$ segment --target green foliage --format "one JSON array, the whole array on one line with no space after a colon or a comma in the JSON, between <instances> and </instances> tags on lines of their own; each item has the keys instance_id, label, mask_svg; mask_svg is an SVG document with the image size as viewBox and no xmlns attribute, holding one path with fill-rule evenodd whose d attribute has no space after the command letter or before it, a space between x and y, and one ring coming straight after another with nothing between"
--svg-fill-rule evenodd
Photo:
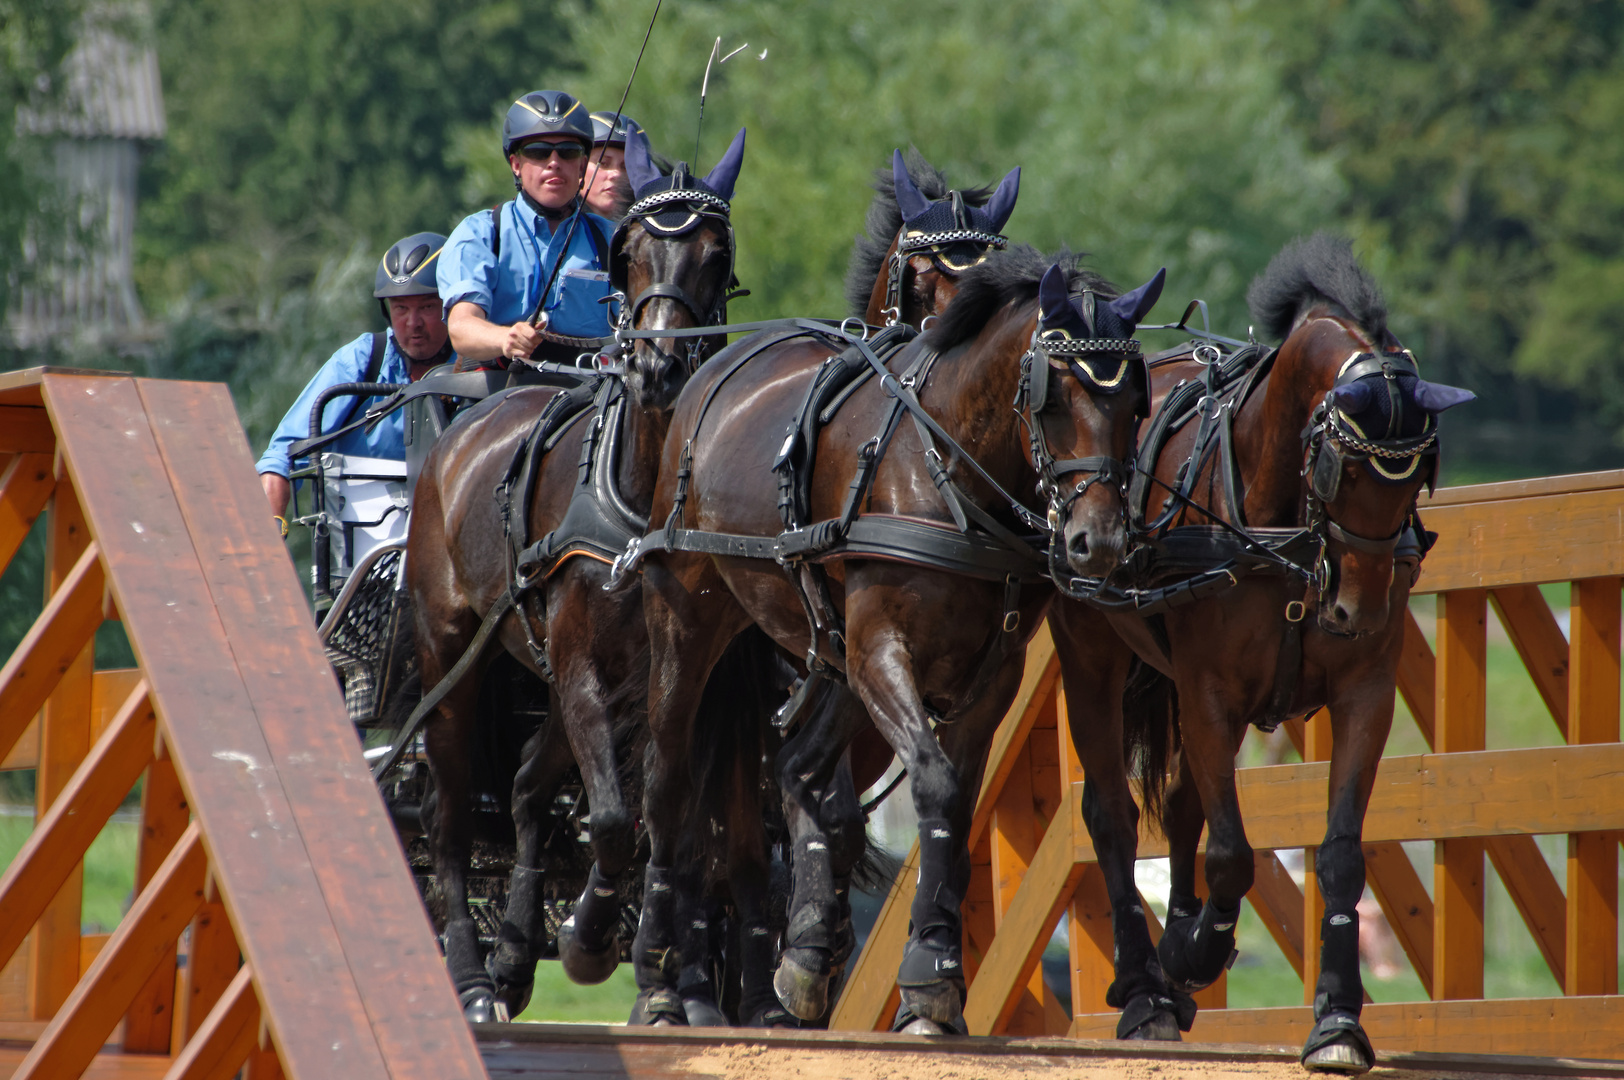
<instances>
[{"instance_id":1,"label":"green foliage","mask_svg":"<svg viewBox=\"0 0 1624 1080\"><path fill-rule=\"evenodd\" d=\"M1226 2L1186 7L1123 0L936 4L927 18L901 0L839 0L815 7L720 1L664 6L626 110L648 129L657 147L675 157L693 158L699 86L713 39L720 34L724 53L747 42L749 47L712 73L698 170L709 169L736 127L749 126L748 148L735 203L742 280L755 294L736 308L738 317L843 313L839 287L853 236L861 226L873 170L888 166L892 149L914 143L961 187L992 183L1017 164L1023 166L1021 200L1007 231L1048 249L1064 244L1096 252L1101 270L1129 285L1166 264L1171 274L1165 314L1193 295L1213 301L1226 325L1244 325L1244 285L1283 241L1322 222L1342 190L1329 156L1313 154L1285 122L1287 111L1269 59L1270 39L1247 20L1247 3ZM583 70L570 86L595 108L615 107L652 7L646 0L605 0L570 9Z\"/></svg>"},{"instance_id":2,"label":"green foliage","mask_svg":"<svg viewBox=\"0 0 1624 1080\"><path fill-rule=\"evenodd\" d=\"M1624 8L1579 0L1538 0L1459 3L1446 0L1347 0L1326 6L1262 0L1255 15L1294 46L1280 61L1299 118L1317 147L1336 153L1349 195L1339 209L1374 260L1393 301L1396 329L1417 344L1431 370L1487 394L1468 419L1567 420L1576 402L1540 391L1540 383L1580 391L1582 412L1598 408L1614 428L1624 423L1624 378L1620 372L1618 299L1624 289L1624 144L1618 137L1617 118L1624 101Z\"/></svg>"}]
</instances>

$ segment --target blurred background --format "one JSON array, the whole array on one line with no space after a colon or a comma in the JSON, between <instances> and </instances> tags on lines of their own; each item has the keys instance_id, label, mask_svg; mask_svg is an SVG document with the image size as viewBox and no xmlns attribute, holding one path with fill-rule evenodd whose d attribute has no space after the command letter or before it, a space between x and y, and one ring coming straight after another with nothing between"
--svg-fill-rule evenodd
<instances>
[{"instance_id":1,"label":"blurred background","mask_svg":"<svg viewBox=\"0 0 1624 1080\"><path fill-rule=\"evenodd\" d=\"M825 0L817 4L732 0L666 0L626 107L664 152L708 170L739 125L750 129L735 205L740 278L753 295L729 309L736 319L845 315L840 281L878 169L896 148L914 144L958 186L986 185L1022 165L1021 202L1006 232L1019 241L1089 252L1095 268L1129 286L1165 265L1170 275L1158 316L1175 320L1189 299L1206 299L1218 331L1245 336L1245 286L1286 240L1323 227L1346 233L1386 291L1394 327L1432 378L1473 388L1479 402L1447 415L1443 482L1463 483L1624 466L1624 3L1577 0L1070 0ZM596 110L616 107L653 7L653 0L282 0L0 0L0 370L50 363L228 383L256 451L309 376L338 346L383 325L370 293L374 262L392 240L423 229L447 233L461 217L513 195L498 133L507 104L531 88L566 88ZM40 607L38 539L0 579L0 656L6 656ZM1235 1004L1285 1004L1301 993L1256 924L1244 949L1267 964L1235 975ZM1546 990L1532 945L1521 939L1491 973L1491 994ZM1494 663L1512 681L1493 694L1512 731L1541 710L1507 645ZM724 52L746 46L712 74L703 130L695 126L705 61L717 36ZM1494 893L1491 938L1514 936L1515 910ZM101 643L98 667L131 662L115 632ZM1415 995L1416 987L1392 982L1376 997Z\"/></svg>"}]
</instances>

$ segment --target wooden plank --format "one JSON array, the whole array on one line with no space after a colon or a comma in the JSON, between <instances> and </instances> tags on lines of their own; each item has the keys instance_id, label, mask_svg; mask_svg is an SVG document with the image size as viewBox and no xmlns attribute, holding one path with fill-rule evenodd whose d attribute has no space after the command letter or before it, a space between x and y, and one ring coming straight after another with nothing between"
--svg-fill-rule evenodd
<instances>
[{"instance_id":1,"label":"wooden plank","mask_svg":"<svg viewBox=\"0 0 1624 1080\"><path fill-rule=\"evenodd\" d=\"M1488 838L1485 843L1487 855L1515 904L1528 930L1558 985L1564 985L1566 966L1565 944L1567 919L1566 899L1533 836L1501 836Z\"/></svg>"},{"instance_id":2,"label":"wooden plank","mask_svg":"<svg viewBox=\"0 0 1624 1080\"><path fill-rule=\"evenodd\" d=\"M1051 823L1027 872L1025 882L1015 898L969 992L964 1015L971 1034L990 1034L1006 1022L1019 1000L1014 991L1030 977L1083 870L1075 858L1074 826L1078 813L1075 788L1063 812Z\"/></svg>"},{"instance_id":3,"label":"wooden plank","mask_svg":"<svg viewBox=\"0 0 1624 1080\"><path fill-rule=\"evenodd\" d=\"M1002 929L1006 912L1020 890L1038 846L1038 838L1035 833L1031 744L1036 739L1030 739L1011 755L1013 765L995 800L988 831L995 931ZM1013 991L1014 997L1003 1025L988 1033L1020 1035L1043 1034L1045 1030L1043 977L1040 965Z\"/></svg>"},{"instance_id":4,"label":"wooden plank","mask_svg":"<svg viewBox=\"0 0 1624 1080\"><path fill-rule=\"evenodd\" d=\"M988 822L996 796L1014 766L1013 754L1025 744L1034 725L1060 692L1060 670L1049 628L1046 622L1037 632L1028 646L1022 682L1012 706L994 735L967 840L968 848L974 850Z\"/></svg>"},{"instance_id":5,"label":"wooden plank","mask_svg":"<svg viewBox=\"0 0 1624 1080\"><path fill-rule=\"evenodd\" d=\"M154 967L200 905L207 862L200 828L194 823L174 849L147 890L142 892L94 963L19 1068L15 1080L76 1076L83 1072L120 1019Z\"/></svg>"},{"instance_id":6,"label":"wooden plank","mask_svg":"<svg viewBox=\"0 0 1624 1080\"><path fill-rule=\"evenodd\" d=\"M1434 950L1432 996L1437 999L1482 997L1483 987L1484 846L1479 838L1437 840L1434 857ZM1465 751L1481 751L1486 743L1486 592L1480 588L1444 593L1438 600L1437 639L1437 728L1436 749L1447 755Z\"/></svg>"},{"instance_id":7,"label":"wooden plank","mask_svg":"<svg viewBox=\"0 0 1624 1080\"><path fill-rule=\"evenodd\" d=\"M183 972L183 998L186 1014L183 1023L184 1038L189 1039L195 1035L240 971L240 950L224 906L216 898L206 902L190 925L188 962Z\"/></svg>"},{"instance_id":8,"label":"wooden plank","mask_svg":"<svg viewBox=\"0 0 1624 1080\"><path fill-rule=\"evenodd\" d=\"M250 968L242 967L226 989L219 1003L200 1024L196 1034L175 1058L163 1080L231 1080L256 1045L259 1022L259 1006L252 986Z\"/></svg>"},{"instance_id":9,"label":"wooden plank","mask_svg":"<svg viewBox=\"0 0 1624 1080\"><path fill-rule=\"evenodd\" d=\"M1564 494L1438 506L1423 512L1427 527L1440 533L1440 543L1428 555L1414 593L1433 593L1624 575L1624 500L1616 488Z\"/></svg>"},{"instance_id":10,"label":"wooden plank","mask_svg":"<svg viewBox=\"0 0 1624 1080\"><path fill-rule=\"evenodd\" d=\"M1305 908L1302 893L1274 851L1254 850L1254 883L1246 898L1299 978L1303 976L1304 937L1303 922Z\"/></svg>"},{"instance_id":11,"label":"wooden plank","mask_svg":"<svg viewBox=\"0 0 1624 1080\"><path fill-rule=\"evenodd\" d=\"M894 1005L887 1006L896 993L896 976L908 935L909 911L914 895L918 870L919 851L917 839L911 848L862 949L848 974L845 986L831 1014L829 1027L833 1030L875 1031L888 1029Z\"/></svg>"},{"instance_id":12,"label":"wooden plank","mask_svg":"<svg viewBox=\"0 0 1624 1080\"><path fill-rule=\"evenodd\" d=\"M8 753L85 647L100 624L103 575L97 544L90 544L0 671L0 753Z\"/></svg>"},{"instance_id":13,"label":"wooden plank","mask_svg":"<svg viewBox=\"0 0 1624 1080\"><path fill-rule=\"evenodd\" d=\"M1560 475L1494 483L1440 488L1430 496L1423 492L1418 498L1418 506L1424 512L1430 508L1468 503L1504 501L1583 492L1624 490L1624 470L1610 470L1586 473Z\"/></svg>"},{"instance_id":14,"label":"wooden plank","mask_svg":"<svg viewBox=\"0 0 1624 1080\"><path fill-rule=\"evenodd\" d=\"M1304 879L1302 891L1304 931L1301 972L1304 1003L1312 1003L1321 971L1319 933L1324 917L1324 903L1315 871L1317 844L1305 846L1303 853ZM1304 739L1301 754L1305 762L1328 762L1332 752L1331 716L1328 710L1323 709L1304 721Z\"/></svg>"},{"instance_id":15,"label":"wooden plank","mask_svg":"<svg viewBox=\"0 0 1624 1080\"><path fill-rule=\"evenodd\" d=\"M1398 843L1364 844L1367 880L1394 934L1422 985L1429 992L1433 984L1434 940L1434 912L1432 900L1403 847Z\"/></svg>"},{"instance_id":16,"label":"wooden plank","mask_svg":"<svg viewBox=\"0 0 1624 1080\"><path fill-rule=\"evenodd\" d=\"M1572 582L1570 616L1571 656L1567 733L1570 744L1618 743L1620 731L1620 662L1621 596L1619 579L1612 577ZM1565 971L1564 991L1569 995L1618 993L1618 838L1608 833L1568 836Z\"/></svg>"},{"instance_id":17,"label":"wooden plank","mask_svg":"<svg viewBox=\"0 0 1624 1080\"><path fill-rule=\"evenodd\" d=\"M1489 599L1559 731L1567 738L1568 712L1569 645L1537 585L1515 585L1489 591Z\"/></svg>"},{"instance_id":18,"label":"wooden plank","mask_svg":"<svg viewBox=\"0 0 1624 1080\"><path fill-rule=\"evenodd\" d=\"M48 415L43 407L0 404L0 453L17 454L36 454L53 455L55 448L55 438Z\"/></svg>"},{"instance_id":19,"label":"wooden plank","mask_svg":"<svg viewBox=\"0 0 1624 1080\"><path fill-rule=\"evenodd\" d=\"M142 675L138 668L95 671L92 676L90 729L92 739L98 739ZM34 769L38 764L39 735L37 718L32 720L10 752L0 764L0 771Z\"/></svg>"},{"instance_id":20,"label":"wooden plank","mask_svg":"<svg viewBox=\"0 0 1624 1080\"><path fill-rule=\"evenodd\" d=\"M38 719L39 755L35 777L35 819L42 819L72 779L90 748L94 643L88 638L58 679ZM54 896L41 912L29 941L29 1006L32 1019L45 1020L54 1015L80 978L80 937L83 903L83 870L78 856L56 887ZM82 509L70 482L59 481L51 499L45 539L45 602L59 589L65 588L78 562L86 555L91 542ZM85 847L78 847L74 854L81 857Z\"/></svg>"},{"instance_id":21,"label":"wooden plank","mask_svg":"<svg viewBox=\"0 0 1624 1080\"><path fill-rule=\"evenodd\" d=\"M38 516L44 509L56 483L51 454L13 455L0 473L0 570L8 565L28 534Z\"/></svg>"},{"instance_id":22,"label":"wooden plank","mask_svg":"<svg viewBox=\"0 0 1624 1080\"><path fill-rule=\"evenodd\" d=\"M150 882L189 824L189 809L171 758L166 754L155 757L150 764L142 791L140 840L135 885L138 892ZM174 1018L176 991L176 948L171 945L136 998L127 1015L123 1045L125 1052L169 1054Z\"/></svg>"},{"instance_id":23,"label":"wooden plank","mask_svg":"<svg viewBox=\"0 0 1624 1080\"><path fill-rule=\"evenodd\" d=\"M10 959L59 889L79 865L84 853L140 774L151 749L155 722L144 683L129 697L119 715L97 743L82 768L43 817L0 877L0 958ZM76 957L74 981L80 976Z\"/></svg>"},{"instance_id":24,"label":"wooden plank","mask_svg":"<svg viewBox=\"0 0 1624 1080\"><path fill-rule=\"evenodd\" d=\"M1615 996L1445 1001L1364 1005L1360 1021L1381 1055L1409 1051L1457 1054L1528 1055L1570 1062L1577 1058L1624 1059L1624 998ZM1310 1007L1263 1009L1233 1009L1200 1014L1188 1038L1195 1042L1300 1046L1313 1024ZM1109 1038L1118 1015L1111 1013L1077 1018L1070 1033L1075 1038ZM1526 1074L1509 1062L1493 1071L1502 1075ZM1449 1072L1441 1063L1422 1076ZM1585 1069L1575 1067L1575 1075L1586 1075Z\"/></svg>"},{"instance_id":25,"label":"wooden plank","mask_svg":"<svg viewBox=\"0 0 1624 1080\"><path fill-rule=\"evenodd\" d=\"M442 964L436 940L393 826L365 763L308 610L307 600L280 536L265 512L261 487L231 397L224 386L147 380L138 383L164 463L203 567L204 576L234 653L274 767L290 799L292 813L378 1046L395 1080L479 1069L478 1053ZM265 1015L280 1036L281 1065L295 1075L312 1052L308 1035L291 1027L263 989L270 974L251 943L244 943L259 982ZM239 931L250 924L232 912ZM309 672L309 677L290 678L288 672ZM228 882L226 907L234 907Z\"/></svg>"},{"instance_id":26,"label":"wooden plank","mask_svg":"<svg viewBox=\"0 0 1624 1080\"><path fill-rule=\"evenodd\" d=\"M1397 688L1429 747L1433 746L1435 739L1436 707L1435 660L1433 652L1417 622L1412 611L1406 610L1404 636L1397 673Z\"/></svg>"},{"instance_id":27,"label":"wooden plank","mask_svg":"<svg viewBox=\"0 0 1624 1080\"><path fill-rule=\"evenodd\" d=\"M289 1053L302 1057L295 1075L342 1075L348 1080L381 1080L388 1074L293 813L237 663L278 638L274 632L243 640L234 649L202 570L200 551L216 562L239 555L238 533L225 529L194 543L134 381L45 376L44 390L71 475L104 551L114 594L136 656L151 684L166 740L195 816L209 838L214 870L257 977L261 1005L303 1036ZM307 686L332 685L325 668L301 667L285 657L280 690L289 697L291 721L311 732L328 722L298 706ZM366 819L315 798L335 820L328 827L361 830ZM376 851L392 852L396 842L387 822L366 837ZM192 454L213 457L225 452L207 438L192 446ZM377 903L379 889L357 886L355 904ZM280 585L269 575L262 580L261 596ZM426 1050L423 1060L445 1064L446 1055ZM283 553L281 566L292 584L294 571ZM308 749L313 758L326 748L318 739ZM349 767L346 755L337 753L334 767Z\"/></svg>"}]
</instances>

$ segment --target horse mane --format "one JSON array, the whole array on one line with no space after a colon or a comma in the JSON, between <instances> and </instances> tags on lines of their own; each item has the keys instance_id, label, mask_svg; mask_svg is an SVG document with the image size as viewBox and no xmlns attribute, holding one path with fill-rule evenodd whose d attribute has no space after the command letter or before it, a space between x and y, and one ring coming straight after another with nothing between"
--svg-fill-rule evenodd
<instances>
[{"instance_id":1,"label":"horse mane","mask_svg":"<svg viewBox=\"0 0 1624 1080\"><path fill-rule=\"evenodd\" d=\"M864 234L857 235L845 280L844 289L851 313L859 318L865 314L874 286L884 267L886 255L902 224L902 217L896 201L894 176L890 164L875 171L872 186L877 193L866 214ZM933 202L946 197L950 189L943 174L923 157L916 147L910 146L904 156L906 168L923 195ZM960 189L967 206L984 207L995 188L990 186L972 189Z\"/></svg>"},{"instance_id":2,"label":"horse mane","mask_svg":"<svg viewBox=\"0 0 1624 1080\"><path fill-rule=\"evenodd\" d=\"M1065 249L1051 256L1028 245L1016 244L1002 252L993 252L986 260L962 274L957 294L930 332L933 347L944 350L974 338L997 312L1008 304L1036 300L1041 279L1051 266L1059 264L1067 275L1068 290L1073 296L1088 290L1110 299L1121 294L1117 287L1096 273L1082 267L1083 253L1073 253Z\"/></svg>"},{"instance_id":3,"label":"horse mane","mask_svg":"<svg viewBox=\"0 0 1624 1080\"><path fill-rule=\"evenodd\" d=\"M1374 339L1380 339L1386 331L1387 308L1378 285L1353 254L1351 243L1346 238L1322 231L1288 243L1251 284L1246 295L1249 308L1266 336L1284 341L1300 315L1314 304L1328 302L1339 307Z\"/></svg>"}]
</instances>

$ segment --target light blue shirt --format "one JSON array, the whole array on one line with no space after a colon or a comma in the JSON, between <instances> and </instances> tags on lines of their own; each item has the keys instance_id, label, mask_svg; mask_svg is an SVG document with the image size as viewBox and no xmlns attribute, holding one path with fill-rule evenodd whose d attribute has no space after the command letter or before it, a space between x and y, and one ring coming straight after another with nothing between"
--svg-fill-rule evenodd
<instances>
[{"instance_id":1,"label":"light blue shirt","mask_svg":"<svg viewBox=\"0 0 1624 1080\"><path fill-rule=\"evenodd\" d=\"M535 310L542 289L552 271L570 221L568 214L561 219L556 234L546 219L517 197L497 208L501 218L500 255L492 252L493 224L491 212L482 210L465 218L451 233L437 263L437 286L447 314L456 303L468 300L482 308L488 321L504 327L529 318ZM545 308L551 332L578 337L606 337L610 332L608 305L599 302L611 292L606 266L600 263L592 234L594 225L603 239L605 257L615 226L607 219L583 211Z\"/></svg>"},{"instance_id":2,"label":"light blue shirt","mask_svg":"<svg viewBox=\"0 0 1624 1080\"><path fill-rule=\"evenodd\" d=\"M364 381L375 335L366 333L336 351L304 388L277 428L256 467L257 473L274 473L287 478L292 466L289 450L292 444L309 437L309 417L316 398L323 390L339 384ZM370 427L354 430L324 449L339 453L404 461L404 412L398 409ZM391 329L376 382L402 384L410 382L410 363L396 345ZM322 426L323 432L335 429L355 405L354 419L360 417L367 407L381 399L343 396L331 399L323 409Z\"/></svg>"}]
</instances>

